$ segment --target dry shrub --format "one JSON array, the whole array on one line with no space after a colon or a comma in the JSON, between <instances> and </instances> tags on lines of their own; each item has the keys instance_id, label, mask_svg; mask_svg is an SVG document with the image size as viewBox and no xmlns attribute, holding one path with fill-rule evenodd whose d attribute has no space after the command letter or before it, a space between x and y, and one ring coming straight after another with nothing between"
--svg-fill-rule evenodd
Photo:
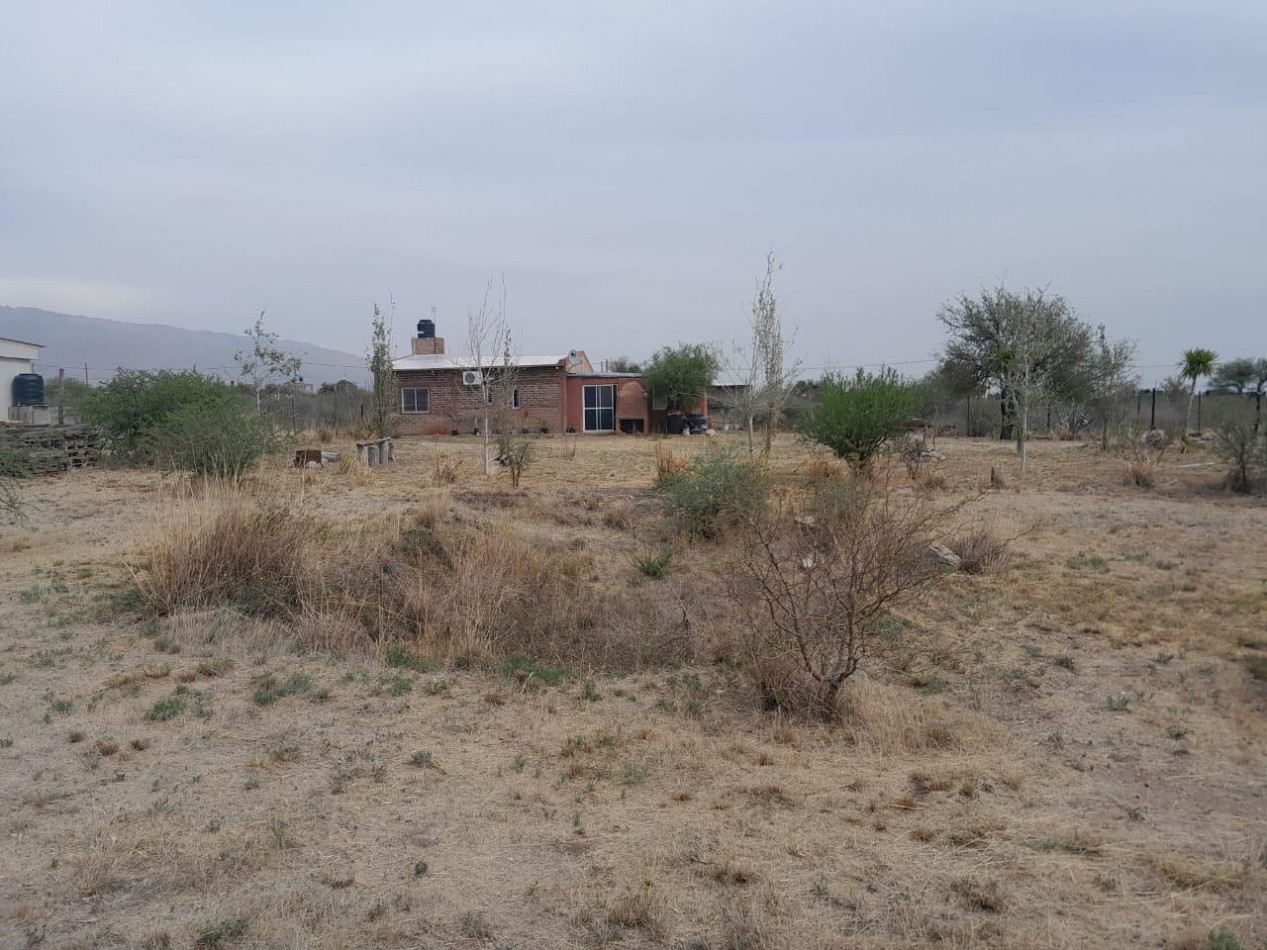
<instances>
[{"instance_id":1,"label":"dry shrub","mask_svg":"<svg viewBox=\"0 0 1267 950\"><path fill-rule=\"evenodd\" d=\"M689 458L677 455L672 449L666 448L663 442L657 442L655 446L655 457L656 471L655 484L659 486L673 480L686 472L690 464Z\"/></svg>"},{"instance_id":2,"label":"dry shrub","mask_svg":"<svg viewBox=\"0 0 1267 950\"><path fill-rule=\"evenodd\" d=\"M605 526L614 530L626 531L631 530L635 522L635 513L633 505L628 502L619 502L608 507L603 516L603 522Z\"/></svg>"},{"instance_id":3,"label":"dry shrub","mask_svg":"<svg viewBox=\"0 0 1267 950\"><path fill-rule=\"evenodd\" d=\"M893 495L875 479L862 479L850 484L820 483L806 500L796 502L785 496L771 511L747 517L745 543L732 574L732 592L749 609L748 650L759 687L767 701L789 712L835 719L840 690L862 663L877 629L890 609L910 600L944 573L944 567L926 556L928 541L940 513L918 499Z\"/></svg>"},{"instance_id":4,"label":"dry shrub","mask_svg":"<svg viewBox=\"0 0 1267 950\"><path fill-rule=\"evenodd\" d=\"M778 950L786 944L782 936L783 928L779 919L779 908L777 899L773 893L743 894L734 896L723 910L721 945L726 950Z\"/></svg>"},{"instance_id":5,"label":"dry shrub","mask_svg":"<svg viewBox=\"0 0 1267 950\"><path fill-rule=\"evenodd\" d=\"M291 616L298 612L311 592L310 549L322 531L318 520L286 506L264 505L238 493L219 498L207 498L187 504L176 517L167 521L149 547L143 568L133 570L133 582L146 607L159 614L231 604L245 613L265 617Z\"/></svg>"},{"instance_id":6,"label":"dry shrub","mask_svg":"<svg viewBox=\"0 0 1267 950\"><path fill-rule=\"evenodd\" d=\"M1010 542L999 538L988 529L983 527L976 527L964 534L949 541L947 545L960 559L959 570L965 573L983 575L1000 573L1008 568L1011 558L1009 547Z\"/></svg>"},{"instance_id":7,"label":"dry shrub","mask_svg":"<svg viewBox=\"0 0 1267 950\"><path fill-rule=\"evenodd\" d=\"M680 596L645 597L626 587L611 589L589 580L593 570L588 555L526 535L510 525L441 529L445 499L413 512L407 520L389 519L342 529L287 506L267 504L237 493L191 504L150 544L144 564L133 569L133 579L143 605L151 612L191 618L208 629L194 637L208 643L224 633L220 622L257 624L264 643L284 639L309 648L349 652L364 650L386 638L408 638L421 658L448 664L482 664L516 654L578 669L635 669L693 658L695 649Z\"/></svg>"},{"instance_id":8,"label":"dry shrub","mask_svg":"<svg viewBox=\"0 0 1267 950\"><path fill-rule=\"evenodd\" d=\"M853 680L845 693L841 723L845 738L857 745L888 756L907 752L960 749L984 746L994 738L995 731L986 720L962 709L956 709L933 697L920 696L907 689L862 678Z\"/></svg>"},{"instance_id":9,"label":"dry shrub","mask_svg":"<svg viewBox=\"0 0 1267 950\"><path fill-rule=\"evenodd\" d=\"M463 460L459 458L453 458L443 453L438 453L435 457L435 470L434 479L436 485L449 485L456 484L460 478Z\"/></svg>"},{"instance_id":10,"label":"dry shrub","mask_svg":"<svg viewBox=\"0 0 1267 950\"><path fill-rule=\"evenodd\" d=\"M947 489L948 485L948 481L942 472L933 470L925 472L916 479L916 487L925 491L938 491Z\"/></svg>"},{"instance_id":11,"label":"dry shrub","mask_svg":"<svg viewBox=\"0 0 1267 950\"><path fill-rule=\"evenodd\" d=\"M660 934L663 930L664 899L651 881L643 881L640 885L628 888L612 900L608 908L607 917L609 923L631 929L641 929L653 935Z\"/></svg>"},{"instance_id":12,"label":"dry shrub","mask_svg":"<svg viewBox=\"0 0 1267 950\"><path fill-rule=\"evenodd\" d=\"M802 466L802 472L812 480L819 481L841 479L846 471L844 464L840 461L819 452L814 452L805 461Z\"/></svg>"}]
</instances>

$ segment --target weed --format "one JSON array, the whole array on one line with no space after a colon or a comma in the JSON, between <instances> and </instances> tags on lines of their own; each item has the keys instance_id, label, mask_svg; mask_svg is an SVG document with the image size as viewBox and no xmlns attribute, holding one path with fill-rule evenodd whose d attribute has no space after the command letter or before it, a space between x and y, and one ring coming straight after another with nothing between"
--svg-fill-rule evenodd
<instances>
[{"instance_id":1,"label":"weed","mask_svg":"<svg viewBox=\"0 0 1267 950\"><path fill-rule=\"evenodd\" d=\"M522 755L517 755L514 759L512 765L513 770L518 774L522 774L527 764L527 758Z\"/></svg>"},{"instance_id":2,"label":"weed","mask_svg":"<svg viewBox=\"0 0 1267 950\"><path fill-rule=\"evenodd\" d=\"M290 835L288 825L283 819L274 816L268 824L274 847L279 850L287 850L295 848L297 844L294 838Z\"/></svg>"},{"instance_id":3,"label":"weed","mask_svg":"<svg viewBox=\"0 0 1267 950\"><path fill-rule=\"evenodd\" d=\"M525 689L533 689L543 686L557 686L571 677L571 672L564 668L536 662L522 656L512 655L502 662L499 669L502 675L517 680Z\"/></svg>"},{"instance_id":4,"label":"weed","mask_svg":"<svg viewBox=\"0 0 1267 950\"><path fill-rule=\"evenodd\" d=\"M460 918L459 927L462 934L468 938L480 940L487 940L493 938L493 929L484 912L467 912Z\"/></svg>"},{"instance_id":5,"label":"weed","mask_svg":"<svg viewBox=\"0 0 1267 950\"><path fill-rule=\"evenodd\" d=\"M163 722L176 718L184 712L187 704L184 697L173 695L157 700L152 707L146 714L145 718L150 721Z\"/></svg>"},{"instance_id":6,"label":"weed","mask_svg":"<svg viewBox=\"0 0 1267 950\"><path fill-rule=\"evenodd\" d=\"M194 943L194 947L218 947L227 940L235 940L244 936L249 928L249 921L243 917L233 920L207 926L198 931Z\"/></svg>"},{"instance_id":7,"label":"weed","mask_svg":"<svg viewBox=\"0 0 1267 950\"><path fill-rule=\"evenodd\" d=\"M1116 696L1111 696L1107 697L1107 708L1113 712L1126 712L1130 710L1131 700L1129 696L1123 694Z\"/></svg>"},{"instance_id":8,"label":"weed","mask_svg":"<svg viewBox=\"0 0 1267 950\"><path fill-rule=\"evenodd\" d=\"M1213 930L1208 932L1207 938L1210 950L1242 950L1242 945L1236 935L1225 926L1221 926L1217 931Z\"/></svg>"},{"instance_id":9,"label":"weed","mask_svg":"<svg viewBox=\"0 0 1267 950\"><path fill-rule=\"evenodd\" d=\"M11 736L0 737L0 749L13 747L14 741Z\"/></svg>"},{"instance_id":10,"label":"weed","mask_svg":"<svg viewBox=\"0 0 1267 950\"><path fill-rule=\"evenodd\" d=\"M387 645L384 658L385 663L389 668L406 669L418 672L431 672L438 668L438 664L431 660L421 657L410 645L400 642L392 642Z\"/></svg>"},{"instance_id":11,"label":"weed","mask_svg":"<svg viewBox=\"0 0 1267 950\"><path fill-rule=\"evenodd\" d=\"M411 765L421 768L434 769L438 767L432 752L419 750L412 753L409 760Z\"/></svg>"},{"instance_id":12,"label":"weed","mask_svg":"<svg viewBox=\"0 0 1267 950\"><path fill-rule=\"evenodd\" d=\"M253 702L262 706L270 705L284 697L306 693L312 688L312 679L304 673L294 673L284 681L279 681L275 674L269 672L251 678L250 683L255 688L252 697Z\"/></svg>"},{"instance_id":13,"label":"weed","mask_svg":"<svg viewBox=\"0 0 1267 950\"><path fill-rule=\"evenodd\" d=\"M587 679L582 686L581 697L584 701L594 702L600 701L602 697L593 680Z\"/></svg>"},{"instance_id":14,"label":"weed","mask_svg":"<svg viewBox=\"0 0 1267 950\"><path fill-rule=\"evenodd\" d=\"M986 528L975 528L964 535L950 540L947 545L959 558L958 570L964 573L979 575L984 575L1001 573L1009 567L1011 560L1008 541L999 538Z\"/></svg>"},{"instance_id":15,"label":"weed","mask_svg":"<svg viewBox=\"0 0 1267 950\"><path fill-rule=\"evenodd\" d=\"M635 567L642 576L657 580L667 578L671 572L674 553L671 549L666 549L653 554L635 555L631 560Z\"/></svg>"},{"instance_id":16,"label":"weed","mask_svg":"<svg viewBox=\"0 0 1267 950\"><path fill-rule=\"evenodd\" d=\"M1173 726L1167 729L1167 737L1176 741L1181 740L1190 735L1191 730L1185 727L1179 726Z\"/></svg>"},{"instance_id":17,"label":"weed","mask_svg":"<svg viewBox=\"0 0 1267 950\"><path fill-rule=\"evenodd\" d=\"M1074 657L1068 654L1062 654L1054 658L1055 665L1070 672L1076 672L1076 665Z\"/></svg>"}]
</instances>

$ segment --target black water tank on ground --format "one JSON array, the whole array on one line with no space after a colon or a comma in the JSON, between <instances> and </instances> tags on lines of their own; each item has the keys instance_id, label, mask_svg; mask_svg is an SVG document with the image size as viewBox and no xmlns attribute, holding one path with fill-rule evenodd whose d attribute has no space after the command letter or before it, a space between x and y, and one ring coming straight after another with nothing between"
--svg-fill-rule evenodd
<instances>
[{"instance_id":1,"label":"black water tank on ground","mask_svg":"<svg viewBox=\"0 0 1267 950\"><path fill-rule=\"evenodd\" d=\"M44 404L45 396L44 379L41 375L32 373L23 373L15 376L12 383L12 404L16 406L39 406Z\"/></svg>"}]
</instances>

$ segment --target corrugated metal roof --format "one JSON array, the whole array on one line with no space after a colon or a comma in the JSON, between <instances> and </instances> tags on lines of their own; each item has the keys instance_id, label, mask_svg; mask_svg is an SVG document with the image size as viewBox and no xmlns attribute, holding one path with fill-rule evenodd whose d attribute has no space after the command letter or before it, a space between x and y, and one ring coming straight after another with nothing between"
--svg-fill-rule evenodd
<instances>
[{"instance_id":1,"label":"corrugated metal roof","mask_svg":"<svg viewBox=\"0 0 1267 950\"><path fill-rule=\"evenodd\" d=\"M398 358L393 361L393 369L398 370L444 370L451 369L464 370L478 368L475 360L469 357L441 354L410 355ZM556 366L568 360L568 354L535 356L533 355L519 356L513 359L513 364L520 367ZM501 356L487 360L485 368L493 369L505 363Z\"/></svg>"}]
</instances>

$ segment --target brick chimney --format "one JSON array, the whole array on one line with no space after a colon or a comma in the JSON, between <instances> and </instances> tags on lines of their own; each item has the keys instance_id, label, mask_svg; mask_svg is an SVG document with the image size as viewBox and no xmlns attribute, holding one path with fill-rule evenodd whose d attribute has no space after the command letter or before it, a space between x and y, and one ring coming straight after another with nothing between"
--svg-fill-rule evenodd
<instances>
[{"instance_id":1,"label":"brick chimney","mask_svg":"<svg viewBox=\"0 0 1267 950\"><path fill-rule=\"evenodd\" d=\"M423 319L418 322L417 329L417 334L411 341L413 355L443 355L445 351L445 344L443 339L435 336L435 325L433 320Z\"/></svg>"}]
</instances>

